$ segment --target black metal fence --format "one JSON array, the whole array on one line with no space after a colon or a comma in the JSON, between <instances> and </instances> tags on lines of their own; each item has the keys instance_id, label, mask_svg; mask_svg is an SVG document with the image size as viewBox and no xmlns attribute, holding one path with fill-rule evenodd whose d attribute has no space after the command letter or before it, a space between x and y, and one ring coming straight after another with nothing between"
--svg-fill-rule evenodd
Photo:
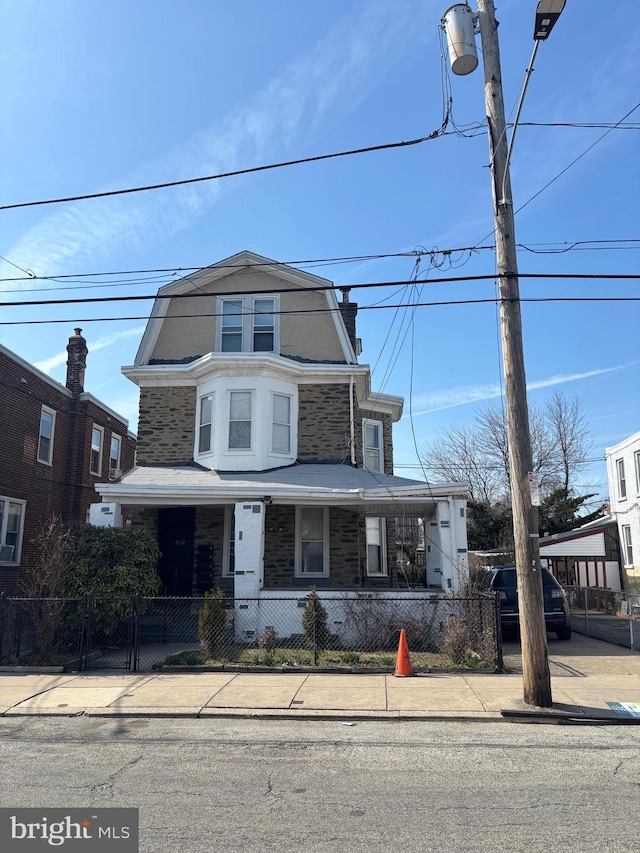
<instances>
[{"instance_id":1,"label":"black metal fence","mask_svg":"<svg viewBox=\"0 0 640 853\"><path fill-rule=\"evenodd\" d=\"M378 593L346 593L329 596L265 596L249 600L230 597L182 598L150 597L87 599L31 599L0 596L0 665L63 665L68 671L101 668L137 671L154 669L166 663L279 667L391 667L395 662L400 631L405 630L414 666L419 669L503 668L498 604L494 595L483 593L469 597L419 597L382 595Z\"/></svg>"},{"instance_id":2,"label":"black metal fence","mask_svg":"<svg viewBox=\"0 0 640 853\"><path fill-rule=\"evenodd\" d=\"M587 587L565 586L570 609L572 629L581 634L635 650L640 650L640 595L619 591Z\"/></svg>"}]
</instances>

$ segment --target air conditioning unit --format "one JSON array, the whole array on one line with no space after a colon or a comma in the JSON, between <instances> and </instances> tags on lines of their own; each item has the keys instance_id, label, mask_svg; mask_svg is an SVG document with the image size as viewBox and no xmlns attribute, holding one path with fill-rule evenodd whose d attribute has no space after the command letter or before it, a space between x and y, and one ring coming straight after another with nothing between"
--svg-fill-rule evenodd
<instances>
[{"instance_id":1,"label":"air conditioning unit","mask_svg":"<svg viewBox=\"0 0 640 853\"><path fill-rule=\"evenodd\" d=\"M0 545L0 561L5 561L9 562L13 561L14 547L16 546L10 545Z\"/></svg>"},{"instance_id":2,"label":"air conditioning unit","mask_svg":"<svg viewBox=\"0 0 640 853\"><path fill-rule=\"evenodd\" d=\"M113 480L118 479L122 476L122 470L119 468L110 468L109 471L109 479Z\"/></svg>"}]
</instances>

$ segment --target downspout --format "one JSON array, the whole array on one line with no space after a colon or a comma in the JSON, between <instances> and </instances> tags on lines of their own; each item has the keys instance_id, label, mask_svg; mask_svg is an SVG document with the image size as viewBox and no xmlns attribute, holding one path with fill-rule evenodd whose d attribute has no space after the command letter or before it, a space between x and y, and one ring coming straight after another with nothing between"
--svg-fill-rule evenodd
<instances>
[{"instance_id":1,"label":"downspout","mask_svg":"<svg viewBox=\"0 0 640 853\"><path fill-rule=\"evenodd\" d=\"M352 467L356 467L355 441L354 405L353 400L355 376L351 373L350 378L350 436L351 458Z\"/></svg>"}]
</instances>

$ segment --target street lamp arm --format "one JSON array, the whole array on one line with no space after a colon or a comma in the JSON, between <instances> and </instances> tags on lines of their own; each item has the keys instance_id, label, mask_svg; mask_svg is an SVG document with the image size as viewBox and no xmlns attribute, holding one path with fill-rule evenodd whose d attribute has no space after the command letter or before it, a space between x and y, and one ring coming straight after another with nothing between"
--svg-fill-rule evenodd
<instances>
[{"instance_id":1,"label":"street lamp arm","mask_svg":"<svg viewBox=\"0 0 640 853\"><path fill-rule=\"evenodd\" d=\"M505 167L502 178L500 203L505 204L505 186L507 173L509 169L512 152L519 121L522 110L529 81L534 70L534 64L540 42L536 39L530 61L527 69L524 83L517 110L507 154Z\"/></svg>"}]
</instances>

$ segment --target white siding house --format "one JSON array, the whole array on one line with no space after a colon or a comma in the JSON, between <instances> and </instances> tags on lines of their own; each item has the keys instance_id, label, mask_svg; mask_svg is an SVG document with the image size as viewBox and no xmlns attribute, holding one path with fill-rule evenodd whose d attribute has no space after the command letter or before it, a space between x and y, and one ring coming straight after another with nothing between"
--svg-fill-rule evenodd
<instances>
[{"instance_id":1,"label":"white siding house","mask_svg":"<svg viewBox=\"0 0 640 853\"><path fill-rule=\"evenodd\" d=\"M621 557L626 589L640 592L640 431L605 450L612 516L617 524L620 539Z\"/></svg>"}]
</instances>

